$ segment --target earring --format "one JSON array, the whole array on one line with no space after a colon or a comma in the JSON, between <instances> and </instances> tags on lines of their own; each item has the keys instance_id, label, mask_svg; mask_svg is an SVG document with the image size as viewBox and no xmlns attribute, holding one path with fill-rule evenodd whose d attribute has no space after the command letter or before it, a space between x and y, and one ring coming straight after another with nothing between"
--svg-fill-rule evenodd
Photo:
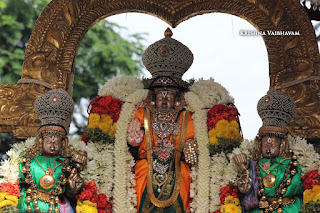
<instances>
[{"instance_id":1,"label":"earring","mask_svg":"<svg viewBox=\"0 0 320 213\"><path fill-rule=\"evenodd\" d=\"M180 96L181 95L177 94L176 103L175 104L177 107L180 106Z\"/></svg>"},{"instance_id":2,"label":"earring","mask_svg":"<svg viewBox=\"0 0 320 213\"><path fill-rule=\"evenodd\" d=\"M151 99L151 105L155 105L155 95L153 93L151 97L152 101Z\"/></svg>"}]
</instances>

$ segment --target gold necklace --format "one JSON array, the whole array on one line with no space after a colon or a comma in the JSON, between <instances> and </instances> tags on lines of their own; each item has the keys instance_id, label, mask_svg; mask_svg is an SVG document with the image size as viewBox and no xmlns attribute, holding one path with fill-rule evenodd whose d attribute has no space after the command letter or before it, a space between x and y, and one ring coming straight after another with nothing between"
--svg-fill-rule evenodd
<instances>
[{"instance_id":1,"label":"gold necklace","mask_svg":"<svg viewBox=\"0 0 320 213\"><path fill-rule=\"evenodd\" d=\"M152 161L153 163L152 148L151 136L150 111L145 107L145 117L144 122L147 150L148 169L147 186L147 193L152 204L157 207L163 208L167 207L171 205L175 202L178 197L180 191L181 173L180 163L181 151L183 147L186 135L186 130L188 118L188 114L185 110L182 115L182 130L180 136L178 149L175 155L175 172L176 170L175 185L171 197L167 200L159 200L165 188L163 187L158 197L156 198L153 191L152 182L153 172L153 168Z\"/></svg>"},{"instance_id":2,"label":"gold necklace","mask_svg":"<svg viewBox=\"0 0 320 213\"><path fill-rule=\"evenodd\" d=\"M260 161L259 164L259 166L263 171L267 173L264 177L263 180L263 184L266 188L270 188L274 187L276 180L276 176L274 174L270 173L276 168L283 162L288 159L286 158L285 158L279 162L275 167L270 170L269 171L270 165L269 168L265 168L265 167L261 165Z\"/></svg>"},{"instance_id":3,"label":"gold necklace","mask_svg":"<svg viewBox=\"0 0 320 213\"><path fill-rule=\"evenodd\" d=\"M39 165L43 170L45 173L46 174L42 176L39 181L40 186L44 189L47 190L51 189L54 185L55 184L55 180L53 176L56 168L60 166L63 163L59 163L56 167L55 164L55 158L54 161L54 168L49 168L48 161L46 157L47 169L46 171L41 164L38 160L38 159L34 157L34 158Z\"/></svg>"}]
</instances>

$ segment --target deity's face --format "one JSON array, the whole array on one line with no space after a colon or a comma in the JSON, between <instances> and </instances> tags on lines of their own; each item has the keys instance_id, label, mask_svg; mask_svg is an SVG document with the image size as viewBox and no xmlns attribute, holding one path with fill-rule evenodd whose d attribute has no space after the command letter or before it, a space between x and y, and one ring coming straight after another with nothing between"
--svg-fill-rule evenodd
<instances>
[{"instance_id":1,"label":"deity's face","mask_svg":"<svg viewBox=\"0 0 320 213\"><path fill-rule=\"evenodd\" d=\"M155 93L156 100L155 101L155 107L162 110L166 110L173 109L175 104L175 99L177 94L177 90L171 89L169 90L165 88L160 88L156 90Z\"/></svg>"},{"instance_id":2,"label":"deity's face","mask_svg":"<svg viewBox=\"0 0 320 213\"><path fill-rule=\"evenodd\" d=\"M56 133L56 132L49 133L51 132L49 132L43 136L43 155L49 157L57 156L60 151L62 144L62 139L61 135L57 134Z\"/></svg>"},{"instance_id":3,"label":"deity's face","mask_svg":"<svg viewBox=\"0 0 320 213\"><path fill-rule=\"evenodd\" d=\"M264 136L262 139L262 153L263 157L267 158L271 158L278 157L280 153L280 150L281 138L274 136Z\"/></svg>"}]
</instances>

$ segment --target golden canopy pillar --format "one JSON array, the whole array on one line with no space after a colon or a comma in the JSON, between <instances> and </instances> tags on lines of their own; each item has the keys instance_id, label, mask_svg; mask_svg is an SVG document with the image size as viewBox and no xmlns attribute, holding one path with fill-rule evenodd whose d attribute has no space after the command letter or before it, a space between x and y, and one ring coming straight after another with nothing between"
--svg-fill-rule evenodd
<instances>
[{"instance_id":1,"label":"golden canopy pillar","mask_svg":"<svg viewBox=\"0 0 320 213\"><path fill-rule=\"evenodd\" d=\"M263 37L268 53L270 78L270 87L281 86L283 91L293 98L297 105L297 113L289 128L290 133L295 136L299 135L306 138L320 138L320 109L319 52L314 30L309 18L304 8L300 5L299 0L52 0L44 9L36 23L28 44L25 54L21 80L16 85L0 85L0 98L1 110L0 131L11 133L17 138L26 138L34 135L40 123L35 116L33 105L36 98L44 92L50 89L50 85L56 84L70 93L72 92L76 54L81 41L87 32L94 24L111 15L127 12L140 12L156 16L166 22L173 27L186 20L200 14L215 12L229 13L245 19L255 26L258 31L292 31L299 32L300 36L276 35L270 35L266 33Z\"/></svg>"}]
</instances>

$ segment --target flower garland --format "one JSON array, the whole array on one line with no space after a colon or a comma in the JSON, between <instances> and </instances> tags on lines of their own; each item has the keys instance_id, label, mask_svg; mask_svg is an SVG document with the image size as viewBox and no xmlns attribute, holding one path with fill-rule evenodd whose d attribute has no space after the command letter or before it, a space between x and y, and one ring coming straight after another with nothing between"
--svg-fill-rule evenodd
<instances>
[{"instance_id":1,"label":"flower garland","mask_svg":"<svg viewBox=\"0 0 320 213\"><path fill-rule=\"evenodd\" d=\"M298 136L296 138L289 135L288 136L289 146L294 152L298 157L298 161L301 166L302 171L302 175L306 174L307 172L311 170L318 169L318 165L320 164L320 156L315 150L312 144L308 144L306 139L304 139Z\"/></svg>"},{"instance_id":2,"label":"flower garland","mask_svg":"<svg viewBox=\"0 0 320 213\"><path fill-rule=\"evenodd\" d=\"M234 98L230 96L229 92L220 84L216 82L215 82L213 78L208 79L210 80L205 80L201 78L192 85L189 89L193 92L198 95L205 108L210 108L215 105L220 104L234 103Z\"/></svg>"},{"instance_id":3,"label":"flower garland","mask_svg":"<svg viewBox=\"0 0 320 213\"><path fill-rule=\"evenodd\" d=\"M241 210L240 201L238 197L239 191L237 188L238 187L230 187L230 185L226 185L226 186L220 189L220 194L219 192L220 199L221 205L222 203L221 209L221 213L241 213Z\"/></svg>"},{"instance_id":4,"label":"flower garland","mask_svg":"<svg viewBox=\"0 0 320 213\"><path fill-rule=\"evenodd\" d=\"M198 171L197 190L197 194L195 198L192 202L195 202L190 206L196 206L195 212L208 212L209 198L209 187L206 187L209 185L210 177L209 170L210 172L210 158L208 148L209 141L206 122L207 112L204 108L204 106L198 95L191 91L185 94L185 99L187 104L190 108L193 113L195 136L197 138L198 144L199 153L198 158L199 159L198 164Z\"/></svg>"},{"instance_id":5,"label":"flower garland","mask_svg":"<svg viewBox=\"0 0 320 213\"><path fill-rule=\"evenodd\" d=\"M144 86L142 82L139 78L132 76L119 75L107 81L102 88L98 91L98 96L103 96L110 95L113 97L122 101L125 101L127 96L131 94L134 91L144 89Z\"/></svg>"},{"instance_id":6,"label":"flower garland","mask_svg":"<svg viewBox=\"0 0 320 213\"><path fill-rule=\"evenodd\" d=\"M210 170L211 174L210 185L210 212L214 212L221 209L221 201L219 196L220 189L226 186L230 183L235 183L238 173L235 165L233 161L229 161L232 157L238 154L243 153L247 154L249 157L249 154L253 148L253 141L244 140L238 148L233 149L232 153L226 155L224 152L213 155L211 159L211 165Z\"/></svg>"},{"instance_id":7,"label":"flower garland","mask_svg":"<svg viewBox=\"0 0 320 213\"><path fill-rule=\"evenodd\" d=\"M84 188L80 194L76 196L77 200L77 204L76 211L78 213L83 212L88 213L92 212L111 213L111 207L109 198L105 194L101 193L98 194L98 189L94 181L88 182L90 183L85 182L86 187Z\"/></svg>"},{"instance_id":8,"label":"flower garland","mask_svg":"<svg viewBox=\"0 0 320 213\"><path fill-rule=\"evenodd\" d=\"M132 209L132 206L127 206L128 202L127 201L128 190L127 185L127 168L122 165L126 165L127 154L128 153L124 151L128 149L128 147L126 139L129 122L131 121L133 117L138 105L145 99L146 99L148 94L148 90L144 90L140 89L142 90L137 90L133 92L133 93L126 97L126 102L123 104L119 119L117 123L116 137L115 144L115 154L114 158L115 162L115 174L114 178L115 182L114 189L114 204L113 208L115 212L126 212L130 209Z\"/></svg>"},{"instance_id":9,"label":"flower garland","mask_svg":"<svg viewBox=\"0 0 320 213\"><path fill-rule=\"evenodd\" d=\"M237 109L233 106L219 105L215 105L208 111L207 122L210 146L209 144L210 155L224 151L226 154L231 152L234 148L239 146L242 140L242 136L240 132L239 118L239 114Z\"/></svg>"}]
</instances>

